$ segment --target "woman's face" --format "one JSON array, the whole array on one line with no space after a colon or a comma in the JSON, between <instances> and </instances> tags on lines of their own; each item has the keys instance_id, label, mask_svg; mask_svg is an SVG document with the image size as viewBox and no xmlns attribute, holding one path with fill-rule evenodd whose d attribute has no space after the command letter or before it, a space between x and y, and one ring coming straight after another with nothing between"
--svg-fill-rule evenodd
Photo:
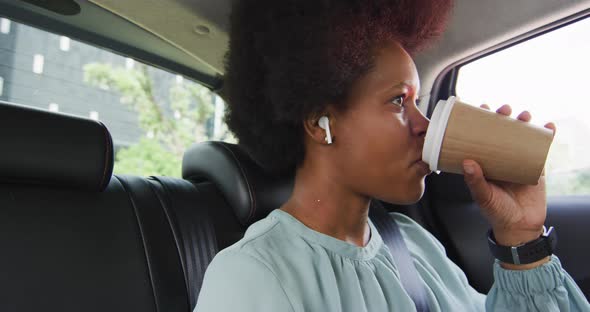
<instances>
[{"instance_id":1,"label":"woman's face","mask_svg":"<svg viewBox=\"0 0 590 312\"><path fill-rule=\"evenodd\" d=\"M392 43L379 49L375 56L373 69L353 86L348 101L348 109L340 113L335 113L331 124L335 138L335 157L333 157L336 178L355 192L392 203L407 204L417 202L424 192L424 179L430 172L427 165L420 160L425 134L429 121L419 110L416 103L420 85L415 64L407 52L397 43Z\"/></svg>"}]
</instances>

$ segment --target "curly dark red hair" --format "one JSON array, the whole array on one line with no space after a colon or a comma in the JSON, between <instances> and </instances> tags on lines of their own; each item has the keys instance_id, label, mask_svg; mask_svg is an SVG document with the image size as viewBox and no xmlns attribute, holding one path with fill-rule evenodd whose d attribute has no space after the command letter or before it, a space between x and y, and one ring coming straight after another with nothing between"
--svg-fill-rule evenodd
<instances>
[{"instance_id":1,"label":"curly dark red hair","mask_svg":"<svg viewBox=\"0 0 590 312\"><path fill-rule=\"evenodd\" d=\"M240 0L234 2L231 18L230 45L227 56L225 84L223 92L228 102L227 123L245 149L259 164L273 172L293 171L304 159L303 120L324 110L329 103L342 110L350 87L372 68L375 50L382 44L394 40L398 42L411 54L426 46L443 31L453 0Z\"/></svg>"}]
</instances>

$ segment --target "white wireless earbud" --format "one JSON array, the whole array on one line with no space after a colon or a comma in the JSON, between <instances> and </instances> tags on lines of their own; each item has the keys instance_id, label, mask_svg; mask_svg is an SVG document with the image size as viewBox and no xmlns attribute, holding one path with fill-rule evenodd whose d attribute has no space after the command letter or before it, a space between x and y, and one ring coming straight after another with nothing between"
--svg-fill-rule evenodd
<instances>
[{"instance_id":1,"label":"white wireless earbud","mask_svg":"<svg viewBox=\"0 0 590 312\"><path fill-rule=\"evenodd\" d=\"M327 116L323 116L319 119L318 124L319 126L326 131L326 136L325 140L328 144L332 144L332 138L329 124L329 120Z\"/></svg>"}]
</instances>

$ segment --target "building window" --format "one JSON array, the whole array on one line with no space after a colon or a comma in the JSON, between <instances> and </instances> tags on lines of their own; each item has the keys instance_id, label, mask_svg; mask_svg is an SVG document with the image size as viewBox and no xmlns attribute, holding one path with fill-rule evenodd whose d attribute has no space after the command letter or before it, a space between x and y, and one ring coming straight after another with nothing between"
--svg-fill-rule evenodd
<instances>
[{"instance_id":1,"label":"building window","mask_svg":"<svg viewBox=\"0 0 590 312\"><path fill-rule=\"evenodd\" d=\"M99 113L96 111L91 111L89 115L90 119L98 121L99 119Z\"/></svg>"},{"instance_id":2,"label":"building window","mask_svg":"<svg viewBox=\"0 0 590 312\"><path fill-rule=\"evenodd\" d=\"M36 54L34 55L33 68L33 72L37 74L41 74L43 73L44 61L44 56L40 54Z\"/></svg>"},{"instance_id":3,"label":"building window","mask_svg":"<svg viewBox=\"0 0 590 312\"><path fill-rule=\"evenodd\" d=\"M69 37L61 36L60 39L60 50L65 51L69 51L70 49L70 43L71 41Z\"/></svg>"},{"instance_id":4,"label":"building window","mask_svg":"<svg viewBox=\"0 0 590 312\"><path fill-rule=\"evenodd\" d=\"M59 112L59 105L55 103L50 103L48 109L49 111L54 112Z\"/></svg>"},{"instance_id":5,"label":"building window","mask_svg":"<svg viewBox=\"0 0 590 312\"><path fill-rule=\"evenodd\" d=\"M8 19L4 18L0 18L0 32L4 34L6 34L10 33L11 21Z\"/></svg>"},{"instance_id":6,"label":"building window","mask_svg":"<svg viewBox=\"0 0 590 312\"><path fill-rule=\"evenodd\" d=\"M3 94L3 91L4 81L3 77L0 77L0 96L4 95Z\"/></svg>"}]
</instances>

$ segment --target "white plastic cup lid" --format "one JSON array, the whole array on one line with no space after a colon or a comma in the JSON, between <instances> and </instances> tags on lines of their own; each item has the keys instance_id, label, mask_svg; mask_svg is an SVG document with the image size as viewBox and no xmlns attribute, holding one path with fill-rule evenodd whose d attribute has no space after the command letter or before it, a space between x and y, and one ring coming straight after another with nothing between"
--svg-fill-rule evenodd
<instances>
[{"instance_id":1,"label":"white plastic cup lid","mask_svg":"<svg viewBox=\"0 0 590 312\"><path fill-rule=\"evenodd\" d=\"M426 135L422 155L422 160L427 163L432 171L439 172L438 164L441 148L449 117L457 98L452 95L447 101L440 100L437 104L433 113Z\"/></svg>"}]
</instances>

